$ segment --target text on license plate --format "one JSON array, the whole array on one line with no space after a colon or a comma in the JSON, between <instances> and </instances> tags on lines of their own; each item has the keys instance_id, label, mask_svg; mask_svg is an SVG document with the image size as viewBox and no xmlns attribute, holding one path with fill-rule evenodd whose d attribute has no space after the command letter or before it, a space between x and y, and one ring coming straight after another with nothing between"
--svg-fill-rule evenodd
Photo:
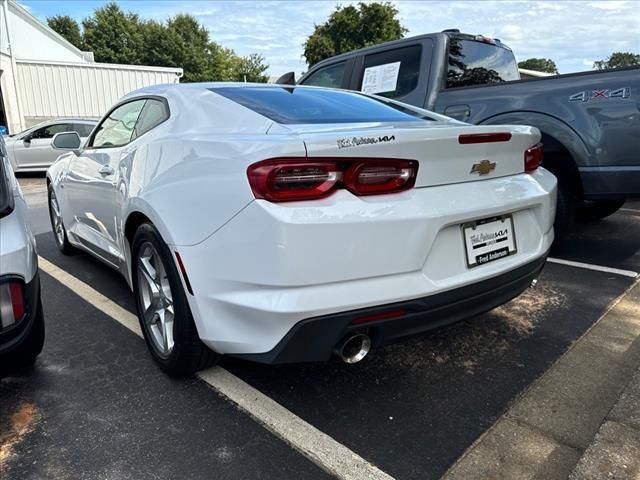
<instances>
[{"instance_id":1,"label":"text on license plate","mask_svg":"<svg viewBox=\"0 0 640 480\"><path fill-rule=\"evenodd\" d=\"M468 223L462 225L468 267L474 267L508 256L517 252L514 228L511 215L505 215Z\"/></svg>"}]
</instances>

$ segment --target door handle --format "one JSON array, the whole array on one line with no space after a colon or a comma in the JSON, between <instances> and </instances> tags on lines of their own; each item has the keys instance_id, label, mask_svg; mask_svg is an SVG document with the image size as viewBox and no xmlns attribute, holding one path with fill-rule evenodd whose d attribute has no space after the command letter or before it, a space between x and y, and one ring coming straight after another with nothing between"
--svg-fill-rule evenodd
<instances>
[{"instance_id":1,"label":"door handle","mask_svg":"<svg viewBox=\"0 0 640 480\"><path fill-rule=\"evenodd\" d=\"M457 120L464 121L468 119L471 113L469 105L453 105L448 107L444 111L444 115L448 116Z\"/></svg>"},{"instance_id":2,"label":"door handle","mask_svg":"<svg viewBox=\"0 0 640 480\"><path fill-rule=\"evenodd\" d=\"M109 164L102 166L98 171L99 174L103 176L112 175L114 172L114 170Z\"/></svg>"}]
</instances>

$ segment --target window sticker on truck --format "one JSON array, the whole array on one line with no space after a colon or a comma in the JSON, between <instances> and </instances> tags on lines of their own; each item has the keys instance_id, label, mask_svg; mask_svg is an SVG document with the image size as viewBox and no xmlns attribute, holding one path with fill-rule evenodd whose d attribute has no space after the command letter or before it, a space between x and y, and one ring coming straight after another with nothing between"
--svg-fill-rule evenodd
<instances>
[{"instance_id":1,"label":"window sticker on truck","mask_svg":"<svg viewBox=\"0 0 640 480\"><path fill-rule=\"evenodd\" d=\"M588 102L591 100L598 100L610 98L630 98L630 87L622 87L624 88L610 89L589 90L576 93L569 97L569 102Z\"/></svg>"},{"instance_id":2,"label":"window sticker on truck","mask_svg":"<svg viewBox=\"0 0 640 480\"><path fill-rule=\"evenodd\" d=\"M395 91L397 87L398 77L400 71L401 61L365 68L361 91L365 93L374 94L378 93L391 92Z\"/></svg>"}]
</instances>

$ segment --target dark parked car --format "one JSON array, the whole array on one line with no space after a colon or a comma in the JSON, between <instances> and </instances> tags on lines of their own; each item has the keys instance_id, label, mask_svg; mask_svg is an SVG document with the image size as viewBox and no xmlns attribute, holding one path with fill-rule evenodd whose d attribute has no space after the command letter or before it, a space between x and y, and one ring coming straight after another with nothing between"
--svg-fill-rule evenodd
<instances>
[{"instance_id":1,"label":"dark parked car","mask_svg":"<svg viewBox=\"0 0 640 480\"><path fill-rule=\"evenodd\" d=\"M521 124L534 126L542 130L545 153L544 166L559 178L559 194L556 222L556 236L561 238L577 213L584 218L601 218L615 212L628 197L640 196L640 67L636 67L561 75L521 81L513 51L498 40L448 30L386 43L351 52L327 59L313 66L298 83L366 91L424 108L473 124Z\"/></svg>"}]
</instances>

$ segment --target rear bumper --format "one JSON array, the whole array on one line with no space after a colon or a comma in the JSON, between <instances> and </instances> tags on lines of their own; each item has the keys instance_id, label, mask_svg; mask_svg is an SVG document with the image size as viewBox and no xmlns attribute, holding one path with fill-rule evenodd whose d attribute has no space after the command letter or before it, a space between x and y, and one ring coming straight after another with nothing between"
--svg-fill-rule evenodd
<instances>
[{"instance_id":1,"label":"rear bumper","mask_svg":"<svg viewBox=\"0 0 640 480\"><path fill-rule=\"evenodd\" d=\"M582 180L585 199L589 200L621 198L640 197L640 166L617 166L615 167L580 167L579 169Z\"/></svg>"},{"instance_id":2,"label":"rear bumper","mask_svg":"<svg viewBox=\"0 0 640 480\"><path fill-rule=\"evenodd\" d=\"M40 299L40 282L38 273L36 273L32 280L25 284L24 299L25 297L25 313L23 318L15 324L5 329L0 329L0 355L4 356L10 354L13 350L21 345L28 337L32 329L38 310ZM0 282L20 278L16 276L11 275L0 277Z\"/></svg>"},{"instance_id":3,"label":"rear bumper","mask_svg":"<svg viewBox=\"0 0 640 480\"><path fill-rule=\"evenodd\" d=\"M234 355L236 357L257 362L272 364L326 361L330 358L335 347L342 338L351 333L365 333L370 337L374 348L393 343L405 338L429 331L481 314L507 302L522 293L540 273L547 258L546 253L543 257L497 277L475 284L434 295L407 301L361 309L304 320L295 325L281 341L269 352L258 354ZM402 309L406 314L400 317L361 325L352 325L353 321L358 318Z\"/></svg>"},{"instance_id":4,"label":"rear bumper","mask_svg":"<svg viewBox=\"0 0 640 480\"><path fill-rule=\"evenodd\" d=\"M543 168L534 174L525 174L467 183L415 189L397 194L360 198L342 190L321 201L280 204L254 201L201 244L173 247L181 256L194 293L188 299L201 340L212 349L223 354L260 354L273 351L300 321L401 302L409 302L484 283L544 257L553 240L553 225L556 197L556 178ZM462 223L507 214L513 216L517 253L476 268L467 267ZM335 336L343 332L338 327Z\"/></svg>"}]
</instances>

